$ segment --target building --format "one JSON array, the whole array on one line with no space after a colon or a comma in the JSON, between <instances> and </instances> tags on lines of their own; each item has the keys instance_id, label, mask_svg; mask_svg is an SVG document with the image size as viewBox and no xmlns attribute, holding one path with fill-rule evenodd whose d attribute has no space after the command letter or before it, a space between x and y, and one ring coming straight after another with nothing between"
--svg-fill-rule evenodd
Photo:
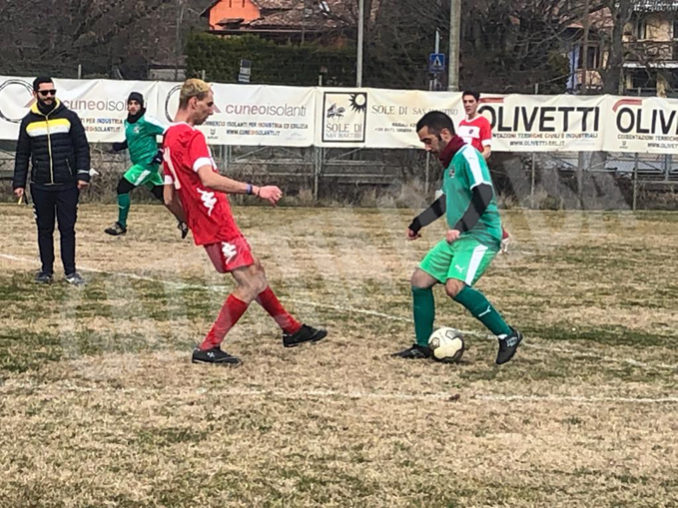
<instances>
[{"instance_id":1,"label":"building","mask_svg":"<svg viewBox=\"0 0 678 508\"><path fill-rule=\"evenodd\" d=\"M294 42L323 41L338 45L342 44L355 29L356 12L354 3L341 0L215 0L200 15L208 19L208 33L220 36L232 36L251 34L279 42Z\"/></svg>"},{"instance_id":2,"label":"building","mask_svg":"<svg viewBox=\"0 0 678 508\"><path fill-rule=\"evenodd\" d=\"M678 96L678 1L654 0L642 0L634 3L631 20L624 25L623 36L624 59L623 61L625 94L634 95ZM600 90L602 81L598 70L606 65L608 53L607 49L613 25L613 21L608 9L602 9L590 14L588 21L588 37L584 40L585 27L583 23L573 23L569 28L571 44L568 53L570 64L570 78L568 82L568 91L574 93L585 91L590 92Z\"/></svg>"}]
</instances>

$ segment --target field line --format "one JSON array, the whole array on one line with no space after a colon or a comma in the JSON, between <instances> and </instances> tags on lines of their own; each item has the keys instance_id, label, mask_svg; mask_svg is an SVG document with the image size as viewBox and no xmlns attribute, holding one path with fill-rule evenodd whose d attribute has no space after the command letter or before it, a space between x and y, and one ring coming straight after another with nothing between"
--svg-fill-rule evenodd
<instances>
[{"instance_id":1,"label":"field line","mask_svg":"<svg viewBox=\"0 0 678 508\"><path fill-rule=\"evenodd\" d=\"M520 347L525 348L593 358L613 363L625 363L636 367L650 369L661 369L674 370L678 369L678 364L673 365L667 364L650 364L632 359L622 359L609 357L592 353L555 347L547 347L531 344L524 344ZM136 280L158 283L185 289L206 289L225 292L229 291L229 287L224 285L194 284L166 280L125 272L110 271L89 267L78 267L81 271L128 278ZM292 299L288 298L284 300L294 303L348 313L354 313L403 322L411 322L411 318L383 313L366 309L325 304L311 301ZM460 330L464 335L488 340L496 340L494 336L469 330ZM0 258L20 262L34 262L36 260L0 253Z\"/></svg>"},{"instance_id":2,"label":"field line","mask_svg":"<svg viewBox=\"0 0 678 508\"><path fill-rule=\"evenodd\" d=\"M566 403L595 404L599 403L622 404L678 404L678 397L671 396L661 397L570 396L566 395L514 395L492 394L472 394L467 397L462 394L446 392L417 394L353 391L325 390L291 390L287 391L259 389L201 389L193 391L191 396L217 395L221 397L261 397L296 400L337 398L342 399L411 401L486 402ZM39 390L42 394L51 386L59 392L82 393L91 393L104 392L125 395L134 394L147 396L156 394L158 390L146 388L119 388L107 386L87 387L58 382L51 385L35 383L27 384L13 383L0 385L0 393L7 395L16 395L23 391L31 391Z\"/></svg>"}]
</instances>

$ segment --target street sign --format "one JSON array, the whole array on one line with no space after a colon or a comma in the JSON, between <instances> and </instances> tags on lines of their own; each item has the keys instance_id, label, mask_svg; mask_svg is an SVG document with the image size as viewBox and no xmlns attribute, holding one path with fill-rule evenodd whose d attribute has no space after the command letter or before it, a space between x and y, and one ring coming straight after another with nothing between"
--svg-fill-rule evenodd
<instances>
[{"instance_id":1,"label":"street sign","mask_svg":"<svg viewBox=\"0 0 678 508\"><path fill-rule=\"evenodd\" d=\"M246 59L241 59L240 64L240 68L238 78L238 83L250 83L251 72L251 68L252 62Z\"/></svg>"},{"instance_id":2,"label":"street sign","mask_svg":"<svg viewBox=\"0 0 678 508\"><path fill-rule=\"evenodd\" d=\"M429 64L428 69L430 73L439 73L444 71L446 67L446 55L443 53L431 53L429 56Z\"/></svg>"}]
</instances>

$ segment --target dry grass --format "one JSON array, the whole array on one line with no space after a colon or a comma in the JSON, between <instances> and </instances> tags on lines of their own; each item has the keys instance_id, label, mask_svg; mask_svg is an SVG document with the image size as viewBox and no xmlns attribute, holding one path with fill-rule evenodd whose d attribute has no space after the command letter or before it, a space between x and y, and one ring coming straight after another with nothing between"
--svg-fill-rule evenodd
<instances>
[{"instance_id":1,"label":"dry grass","mask_svg":"<svg viewBox=\"0 0 678 508\"><path fill-rule=\"evenodd\" d=\"M411 210L237 208L236 215L284 303L305 321L329 327L329 339L313 346L284 350L274 325L257 306L251 308L229 337L225 348L245 360L238 369L190 365L190 348L208 328L229 289L230 281L214 272L204 254L189 241L181 242L173 223L160 206L133 206L129 233L123 238L106 237L101 230L114 219L114 206L82 205L78 225L78 262L89 283L79 290L58 282L47 288L30 283L38 258L30 209L0 204L3 244L0 260L0 506L674 506L678 504L677 335L677 214L654 214L511 211L505 217L516 240L512 253L498 258L478 286L527 337L515 360L500 368L493 365L496 344L486 338L482 327L438 291L438 323L467 329L469 349L460 365L399 361L387 355L411 342L409 274L426 249L440 236L442 224L432 226L418 243L402 240Z\"/></svg>"}]
</instances>

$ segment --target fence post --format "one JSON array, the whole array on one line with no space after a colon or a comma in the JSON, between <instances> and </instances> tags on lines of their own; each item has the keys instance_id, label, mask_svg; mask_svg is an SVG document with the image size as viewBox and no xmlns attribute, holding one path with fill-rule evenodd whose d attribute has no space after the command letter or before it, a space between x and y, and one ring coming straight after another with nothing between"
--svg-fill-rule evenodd
<instances>
[{"instance_id":1,"label":"fence post","mask_svg":"<svg viewBox=\"0 0 678 508\"><path fill-rule=\"evenodd\" d=\"M315 146L313 148L313 170L314 174L313 191L313 196L314 202L318 202L319 184L319 179L322 171L323 159L323 148Z\"/></svg>"},{"instance_id":2,"label":"fence post","mask_svg":"<svg viewBox=\"0 0 678 508\"><path fill-rule=\"evenodd\" d=\"M536 176L535 178L536 170L536 155L534 151L532 152L531 169L531 176L530 199L530 205L531 209L535 209L535 184Z\"/></svg>"},{"instance_id":3,"label":"fence post","mask_svg":"<svg viewBox=\"0 0 678 508\"><path fill-rule=\"evenodd\" d=\"M634 155L634 159L633 182L633 189L632 210L636 212L637 204L637 186L638 174L639 154L636 152Z\"/></svg>"},{"instance_id":4,"label":"fence post","mask_svg":"<svg viewBox=\"0 0 678 508\"><path fill-rule=\"evenodd\" d=\"M430 171L430 152L426 152L425 174L425 180L424 195L428 194L429 187Z\"/></svg>"}]
</instances>

